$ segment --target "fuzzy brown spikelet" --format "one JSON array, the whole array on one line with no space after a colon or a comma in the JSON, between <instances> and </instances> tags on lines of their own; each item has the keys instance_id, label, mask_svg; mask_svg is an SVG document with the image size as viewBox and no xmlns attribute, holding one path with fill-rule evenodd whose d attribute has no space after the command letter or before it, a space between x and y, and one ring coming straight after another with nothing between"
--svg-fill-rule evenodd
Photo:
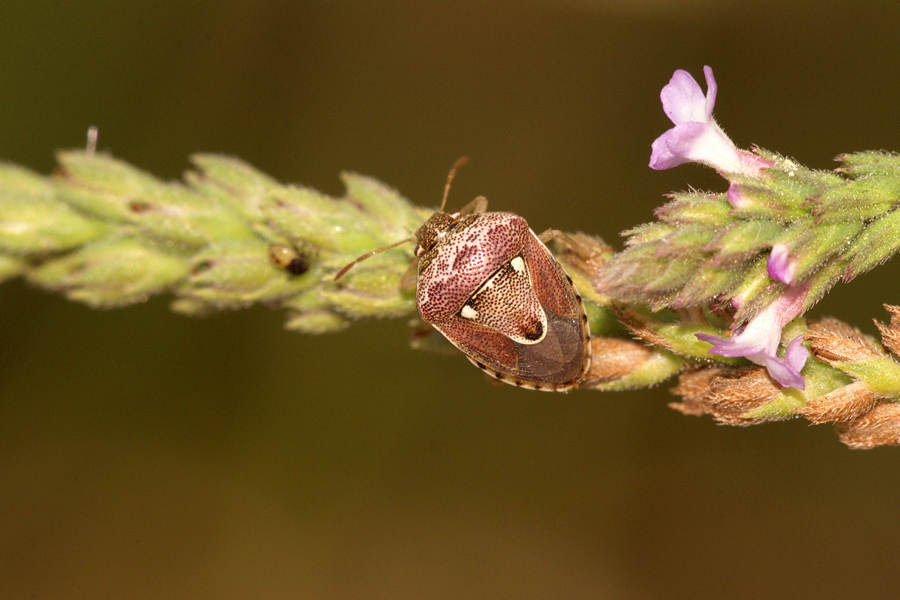
<instances>
[{"instance_id":1,"label":"fuzzy brown spikelet","mask_svg":"<svg viewBox=\"0 0 900 600\"><path fill-rule=\"evenodd\" d=\"M838 427L838 433L842 441L850 447L860 449L867 449L887 445L900 445L900 403L882 402L862 417Z\"/></svg>"},{"instance_id":2,"label":"fuzzy brown spikelet","mask_svg":"<svg viewBox=\"0 0 900 600\"><path fill-rule=\"evenodd\" d=\"M735 369L711 368L684 373L680 376L678 385L672 392L683 397L682 403L672 403L671 407L683 413L692 415L709 414L718 421L731 425L751 425L767 421L772 419L747 416L752 412L770 402L781 392L781 388L773 381L764 368L758 367Z\"/></svg>"},{"instance_id":3,"label":"fuzzy brown spikelet","mask_svg":"<svg viewBox=\"0 0 900 600\"><path fill-rule=\"evenodd\" d=\"M591 339L592 356L591 367L585 379L584 387L591 387L604 383L620 379L630 374L646 363L651 357L654 351L639 342L619 338L601 337L595 337Z\"/></svg>"}]
</instances>

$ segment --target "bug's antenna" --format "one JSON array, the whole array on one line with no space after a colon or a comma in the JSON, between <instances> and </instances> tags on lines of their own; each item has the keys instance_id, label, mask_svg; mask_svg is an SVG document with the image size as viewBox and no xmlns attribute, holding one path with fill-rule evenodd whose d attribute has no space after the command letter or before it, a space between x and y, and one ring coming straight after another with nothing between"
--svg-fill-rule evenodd
<instances>
[{"instance_id":1,"label":"bug's antenna","mask_svg":"<svg viewBox=\"0 0 900 600\"><path fill-rule=\"evenodd\" d=\"M469 161L468 157L464 156L456 160L449 173L445 186L442 202L440 208L440 212L443 212L447 199L450 187L458 169L465 165Z\"/></svg>"},{"instance_id":2,"label":"bug's antenna","mask_svg":"<svg viewBox=\"0 0 900 600\"><path fill-rule=\"evenodd\" d=\"M335 281L339 280L348 270L360 262L386 250L393 248L402 244L413 240L415 238L408 238L392 244L366 253L345 266L335 275L334 280Z\"/></svg>"},{"instance_id":3,"label":"bug's antenna","mask_svg":"<svg viewBox=\"0 0 900 600\"><path fill-rule=\"evenodd\" d=\"M381 248L365 253L342 268L334 277L334 281L338 280L348 271L358 263L386 250L390 249L410 241L415 241L416 237L411 237ZM443 212L447 199L450 187L458 169L468 162L468 157L463 156L456 161L449 172L445 186L440 211Z\"/></svg>"}]
</instances>

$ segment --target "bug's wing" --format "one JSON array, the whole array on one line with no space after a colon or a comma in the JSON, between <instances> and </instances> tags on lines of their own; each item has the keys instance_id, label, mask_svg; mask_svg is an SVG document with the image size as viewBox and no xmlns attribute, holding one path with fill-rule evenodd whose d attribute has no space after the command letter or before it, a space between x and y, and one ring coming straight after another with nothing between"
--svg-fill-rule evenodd
<instances>
[{"instance_id":1,"label":"bug's wing","mask_svg":"<svg viewBox=\"0 0 900 600\"><path fill-rule=\"evenodd\" d=\"M572 281L546 247L532 231L531 236L525 246L523 253L528 263L534 289L543 307L565 317L578 317L579 313L583 311L581 299L575 293Z\"/></svg>"},{"instance_id":2,"label":"bug's wing","mask_svg":"<svg viewBox=\"0 0 900 600\"><path fill-rule=\"evenodd\" d=\"M583 339L580 320L560 317L551 312L547 312L548 326L546 334L541 342L536 344L520 344L501 333L478 324L458 317L434 326L475 364L495 378L528 388L565 390L575 385L582 375L586 366L583 353Z\"/></svg>"},{"instance_id":3,"label":"bug's wing","mask_svg":"<svg viewBox=\"0 0 900 600\"><path fill-rule=\"evenodd\" d=\"M513 341L501 333L478 324L461 318L454 318L435 326L447 339L463 352L481 368L485 366L498 371L507 372L516 372L518 361L518 356Z\"/></svg>"}]
</instances>

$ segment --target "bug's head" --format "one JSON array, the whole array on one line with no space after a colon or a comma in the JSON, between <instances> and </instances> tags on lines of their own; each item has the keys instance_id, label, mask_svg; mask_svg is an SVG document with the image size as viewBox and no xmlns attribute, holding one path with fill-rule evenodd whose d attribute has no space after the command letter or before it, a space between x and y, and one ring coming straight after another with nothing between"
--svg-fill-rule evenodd
<instances>
[{"instance_id":1,"label":"bug's head","mask_svg":"<svg viewBox=\"0 0 900 600\"><path fill-rule=\"evenodd\" d=\"M339 280L347 271L360 262L374 255L409 241L416 241L415 256L420 258L433 248L439 239L448 233L456 225L461 212L445 213L444 209L451 184L458 169L469 161L467 157L461 157L455 162L448 175L440 209L431 216L417 231L413 238L409 238L364 254L345 266L335 275L334 280Z\"/></svg>"},{"instance_id":2,"label":"bug's head","mask_svg":"<svg viewBox=\"0 0 900 600\"><path fill-rule=\"evenodd\" d=\"M458 213L447 213L440 211L433 214L417 231L415 235L416 242L415 255L419 258L433 248L435 244L455 226L458 221Z\"/></svg>"},{"instance_id":3,"label":"bug's head","mask_svg":"<svg viewBox=\"0 0 900 600\"><path fill-rule=\"evenodd\" d=\"M440 207L417 231L414 237L416 241L415 256L421 257L435 246L438 240L451 230L456 225L460 212L448 213L444 212L450 188L457 171L468 162L468 158L464 156L457 159L448 174Z\"/></svg>"}]
</instances>

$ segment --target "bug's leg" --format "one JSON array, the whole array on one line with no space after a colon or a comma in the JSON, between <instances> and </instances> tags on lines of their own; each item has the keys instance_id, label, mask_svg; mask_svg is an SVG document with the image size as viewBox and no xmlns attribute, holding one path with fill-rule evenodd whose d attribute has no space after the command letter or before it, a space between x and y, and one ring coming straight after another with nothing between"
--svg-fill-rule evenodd
<instances>
[{"instance_id":1,"label":"bug's leg","mask_svg":"<svg viewBox=\"0 0 900 600\"><path fill-rule=\"evenodd\" d=\"M571 234L555 229L548 229L537 236L540 241L545 244L553 240L557 240L557 248L567 253L573 253L583 258L589 257L596 253L596 249L589 241L594 239L584 234Z\"/></svg>"},{"instance_id":2,"label":"bug's leg","mask_svg":"<svg viewBox=\"0 0 900 600\"><path fill-rule=\"evenodd\" d=\"M458 211L460 216L466 215L471 213L474 214L483 214L486 210L488 203L487 197L479 196Z\"/></svg>"},{"instance_id":3,"label":"bug's leg","mask_svg":"<svg viewBox=\"0 0 900 600\"><path fill-rule=\"evenodd\" d=\"M541 242L546 243L552 240L557 240L556 249L554 253L557 259L564 263L566 267L573 268L582 272L589 277L593 277L602 267L614 251L600 238L581 233L570 234L554 229L549 229L537 236Z\"/></svg>"},{"instance_id":4,"label":"bug's leg","mask_svg":"<svg viewBox=\"0 0 900 600\"><path fill-rule=\"evenodd\" d=\"M414 288L416 284L418 262L417 260L413 260L408 268L400 278L400 287L404 290L409 290Z\"/></svg>"},{"instance_id":5,"label":"bug's leg","mask_svg":"<svg viewBox=\"0 0 900 600\"><path fill-rule=\"evenodd\" d=\"M546 243L554 239L563 238L567 237L569 235L557 229L548 229L541 233L538 237L542 243Z\"/></svg>"},{"instance_id":6,"label":"bug's leg","mask_svg":"<svg viewBox=\"0 0 900 600\"><path fill-rule=\"evenodd\" d=\"M548 229L539 235L538 239L545 244L550 241L557 240L564 253L574 254L583 260L597 259L601 254L612 250L601 238L592 236L582 233L568 233L553 229Z\"/></svg>"},{"instance_id":7,"label":"bug's leg","mask_svg":"<svg viewBox=\"0 0 900 600\"><path fill-rule=\"evenodd\" d=\"M438 333L436 329L417 316L410 321L411 330L410 347L416 350L422 350L449 356L453 356L457 355L459 351L443 336Z\"/></svg>"}]
</instances>

